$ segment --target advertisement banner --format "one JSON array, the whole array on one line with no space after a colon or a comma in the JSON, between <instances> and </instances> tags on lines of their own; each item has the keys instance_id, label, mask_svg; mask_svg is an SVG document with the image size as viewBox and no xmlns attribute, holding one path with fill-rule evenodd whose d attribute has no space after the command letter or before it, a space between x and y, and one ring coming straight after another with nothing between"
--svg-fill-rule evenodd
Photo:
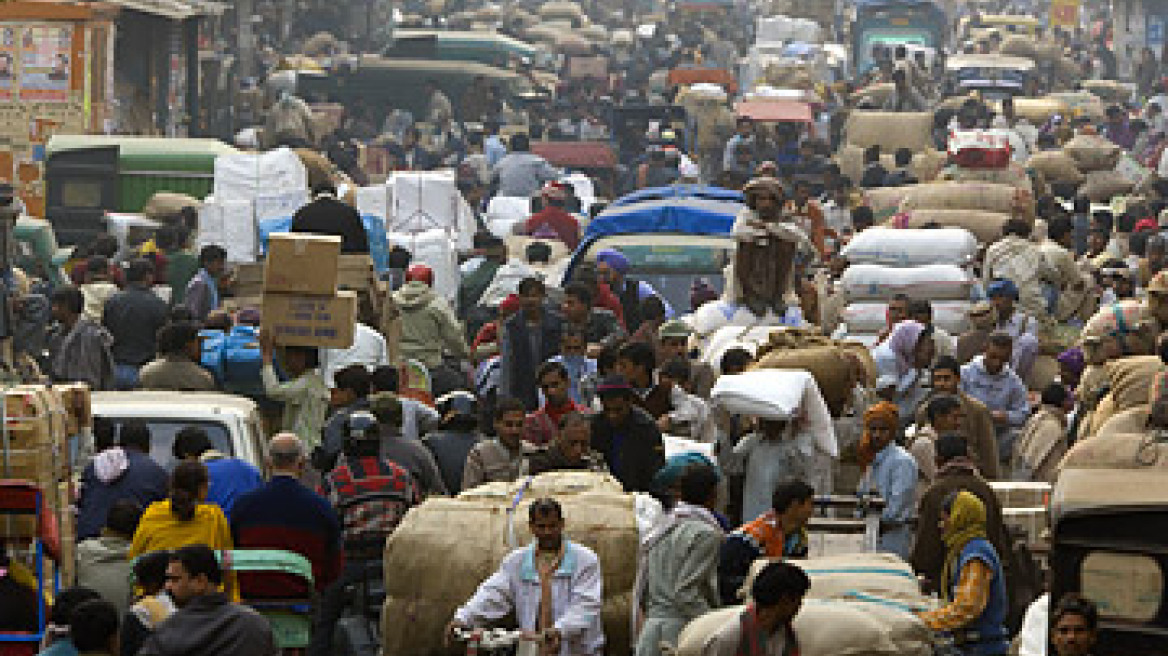
<instances>
[{"instance_id":1,"label":"advertisement banner","mask_svg":"<svg viewBox=\"0 0 1168 656\"><path fill-rule=\"evenodd\" d=\"M1068 29L1075 29L1079 24L1080 0L1052 0L1050 12L1050 21L1051 27L1060 27Z\"/></svg>"},{"instance_id":2,"label":"advertisement banner","mask_svg":"<svg viewBox=\"0 0 1168 656\"><path fill-rule=\"evenodd\" d=\"M20 100L63 102L69 100L73 27L65 24L50 25L31 25L24 28L21 40L21 67Z\"/></svg>"}]
</instances>

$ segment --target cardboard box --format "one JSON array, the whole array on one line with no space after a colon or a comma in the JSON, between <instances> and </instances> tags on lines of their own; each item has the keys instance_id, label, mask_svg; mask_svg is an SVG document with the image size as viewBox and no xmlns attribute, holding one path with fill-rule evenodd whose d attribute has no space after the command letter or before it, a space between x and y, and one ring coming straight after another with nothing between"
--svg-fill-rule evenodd
<instances>
[{"instance_id":1,"label":"cardboard box","mask_svg":"<svg viewBox=\"0 0 1168 656\"><path fill-rule=\"evenodd\" d=\"M351 254L347 255L341 255L339 261L338 288L347 290L360 291L366 290L373 286L377 280L377 274L371 257L363 254Z\"/></svg>"},{"instance_id":2,"label":"cardboard box","mask_svg":"<svg viewBox=\"0 0 1168 656\"><path fill-rule=\"evenodd\" d=\"M264 293L332 296L337 289L341 243L340 237L308 234L275 233L270 236L264 276Z\"/></svg>"},{"instance_id":3,"label":"cardboard box","mask_svg":"<svg viewBox=\"0 0 1168 656\"><path fill-rule=\"evenodd\" d=\"M263 296L261 329L274 335L275 344L289 346L307 346L325 348L349 348L353 343L358 306L356 293L351 291L341 291L332 296L318 296L268 293Z\"/></svg>"}]
</instances>

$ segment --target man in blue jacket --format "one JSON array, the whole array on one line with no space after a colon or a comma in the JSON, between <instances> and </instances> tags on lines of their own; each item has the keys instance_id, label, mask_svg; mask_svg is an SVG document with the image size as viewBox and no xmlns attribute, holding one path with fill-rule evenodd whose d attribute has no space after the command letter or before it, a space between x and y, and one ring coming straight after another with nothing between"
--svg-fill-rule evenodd
<instances>
[{"instance_id":1,"label":"man in blue jacket","mask_svg":"<svg viewBox=\"0 0 1168 656\"><path fill-rule=\"evenodd\" d=\"M142 421L127 421L121 428L121 446L113 446L114 426L107 419L95 418L94 426L95 440L102 449L84 469L78 505L77 537L79 541L100 536L110 509L120 499L129 499L143 507L167 497L169 478L165 470L149 456L151 437L150 428Z\"/></svg>"}]
</instances>

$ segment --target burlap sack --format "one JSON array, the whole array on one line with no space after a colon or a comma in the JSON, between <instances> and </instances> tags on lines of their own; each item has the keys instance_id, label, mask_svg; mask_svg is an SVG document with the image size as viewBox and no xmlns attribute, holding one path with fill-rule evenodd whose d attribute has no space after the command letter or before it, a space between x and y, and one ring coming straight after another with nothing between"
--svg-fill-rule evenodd
<instances>
[{"instance_id":1,"label":"burlap sack","mask_svg":"<svg viewBox=\"0 0 1168 656\"><path fill-rule=\"evenodd\" d=\"M201 205L201 201L192 196L185 194L170 192L157 192L151 196L142 210L143 214L149 218L159 221L169 221L177 219L181 211L188 206L197 210Z\"/></svg>"},{"instance_id":2,"label":"burlap sack","mask_svg":"<svg viewBox=\"0 0 1168 656\"><path fill-rule=\"evenodd\" d=\"M1100 401L1090 415L1090 419L1087 423L1087 429L1083 437L1090 437L1098 434L1102 427L1111 418L1116 414L1114 397L1109 393Z\"/></svg>"},{"instance_id":3,"label":"burlap sack","mask_svg":"<svg viewBox=\"0 0 1168 656\"><path fill-rule=\"evenodd\" d=\"M889 219L899 212L901 204L914 185L898 187L881 187L865 190L863 194L864 204L872 209L875 221L879 222Z\"/></svg>"},{"instance_id":4,"label":"burlap sack","mask_svg":"<svg viewBox=\"0 0 1168 656\"><path fill-rule=\"evenodd\" d=\"M1142 433L1146 431L1151 407L1147 405L1142 405L1114 414L1101 425L1094 439L1106 440L1112 436L1133 433Z\"/></svg>"},{"instance_id":5,"label":"burlap sack","mask_svg":"<svg viewBox=\"0 0 1168 656\"><path fill-rule=\"evenodd\" d=\"M1038 61L1045 63L1054 62L1063 55L1063 49L1061 45L1055 42L1049 41L1041 41L1034 44L1034 58Z\"/></svg>"},{"instance_id":6,"label":"burlap sack","mask_svg":"<svg viewBox=\"0 0 1168 656\"><path fill-rule=\"evenodd\" d=\"M999 48L1000 54L1031 59L1035 59L1035 43L1031 37L1019 34L1007 35L1003 40Z\"/></svg>"},{"instance_id":7,"label":"burlap sack","mask_svg":"<svg viewBox=\"0 0 1168 656\"><path fill-rule=\"evenodd\" d=\"M934 648L932 634L918 617L889 603L830 600L809 600L804 604L792 624L801 656L931 656ZM687 625L679 637L676 656L702 656L708 638L728 623L736 621L744 607L732 606L706 614Z\"/></svg>"},{"instance_id":8,"label":"burlap sack","mask_svg":"<svg viewBox=\"0 0 1168 656\"><path fill-rule=\"evenodd\" d=\"M1062 151L1041 151L1032 155L1028 163L1029 167L1041 173L1049 183L1081 184L1085 178L1084 174L1080 171L1074 158Z\"/></svg>"},{"instance_id":9,"label":"burlap sack","mask_svg":"<svg viewBox=\"0 0 1168 656\"><path fill-rule=\"evenodd\" d=\"M815 379L833 417L841 416L858 379L854 356L849 355L848 348L824 336L796 330L777 330L772 332L768 341L760 347L756 361L751 369L792 369L809 371Z\"/></svg>"},{"instance_id":10,"label":"burlap sack","mask_svg":"<svg viewBox=\"0 0 1168 656\"><path fill-rule=\"evenodd\" d=\"M1130 193L1134 186L1128 179L1118 172L1114 171L1094 171L1087 174L1084 182L1078 191L1079 195L1083 196L1095 203L1109 203L1112 198Z\"/></svg>"},{"instance_id":11,"label":"burlap sack","mask_svg":"<svg viewBox=\"0 0 1168 656\"><path fill-rule=\"evenodd\" d=\"M1129 86L1114 80L1084 80L1081 85L1083 89L1099 97L1104 102L1108 104L1114 104L1125 103L1131 99L1132 95L1132 88Z\"/></svg>"},{"instance_id":12,"label":"burlap sack","mask_svg":"<svg viewBox=\"0 0 1168 656\"><path fill-rule=\"evenodd\" d=\"M1032 197L1036 195L1034 185L1025 168L1018 164L1012 163L1005 168L991 169L978 169L955 166L949 166L941 170L938 175L938 179L942 181L965 182L977 182L1009 185L1030 193Z\"/></svg>"},{"instance_id":13,"label":"burlap sack","mask_svg":"<svg viewBox=\"0 0 1168 656\"><path fill-rule=\"evenodd\" d=\"M1062 88L1072 88L1077 85L1083 76L1083 68L1074 60L1064 55L1059 57L1052 62L1056 80Z\"/></svg>"},{"instance_id":14,"label":"burlap sack","mask_svg":"<svg viewBox=\"0 0 1168 656\"><path fill-rule=\"evenodd\" d=\"M1015 217L1033 221L1034 217L1034 201L1030 193L1009 185L988 183L937 182L911 187L901 203L900 211L905 212L922 209L976 210L1009 214Z\"/></svg>"},{"instance_id":15,"label":"burlap sack","mask_svg":"<svg viewBox=\"0 0 1168 656\"><path fill-rule=\"evenodd\" d=\"M1057 379L1059 374L1059 365L1056 359L1048 355L1040 355L1035 359L1026 381L1027 387L1030 391L1039 392L1043 390Z\"/></svg>"},{"instance_id":16,"label":"burlap sack","mask_svg":"<svg viewBox=\"0 0 1168 656\"><path fill-rule=\"evenodd\" d=\"M806 559L798 562L811 579L811 587L806 595L807 599L851 599L858 593L896 600L911 604L923 602L923 597L919 582L911 567L898 556L884 553L859 553ZM755 577L771 560L762 558L754 561L739 593L740 599L747 600Z\"/></svg>"},{"instance_id":17,"label":"burlap sack","mask_svg":"<svg viewBox=\"0 0 1168 656\"><path fill-rule=\"evenodd\" d=\"M1054 115L1067 116L1070 112L1069 107L1063 102L1055 98L1046 97L1038 98L1019 97L1014 99L1014 109L1017 116L1025 119L1037 127L1044 124Z\"/></svg>"},{"instance_id":18,"label":"burlap sack","mask_svg":"<svg viewBox=\"0 0 1168 656\"><path fill-rule=\"evenodd\" d=\"M1105 366L1115 407L1115 412L1119 412L1147 404L1149 399L1149 391L1157 374L1165 370L1165 366L1157 355L1142 355L1123 358L1109 362Z\"/></svg>"},{"instance_id":19,"label":"burlap sack","mask_svg":"<svg viewBox=\"0 0 1168 656\"><path fill-rule=\"evenodd\" d=\"M853 106L857 106L866 101L877 107L883 107L886 102L892 97L895 87L894 83L876 83L863 88L857 91L852 94Z\"/></svg>"},{"instance_id":20,"label":"burlap sack","mask_svg":"<svg viewBox=\"0 0 1168 656\"><path fill-rule=\"evenodd\" d=\"M1114 170L1121 152L1121 148L1115 144L1098 135L1079 134L1066 143L1063 149L1065 153L1075 160L1082 172L1087 173L1098 171L1109 171Z\"/></svg>"},{"instance_id":21,"label":"burlap sack","mask_svg":"<svg viewBox=\"0 0 1168 656\"><path fill-rule=\"evenodd\" d=\"M1141 431L1133 433L1111 434L1105 438L1097 436L1076 443L1069 451L1060 464L1059 470L1072 469L1109 469L1168 468L1168 442L1166 436L1158 435L1156 431Z\"/></svg>"},{"instance_id":22,"label":"burlap sack","mask_svg":"<svg viewBox=\"0 0 1168 656\"><path fill-rule=\"evenodd\" d=\"M600 559L604 580L604 627L609 649L619 653L629 649L629 617L630 597L635 577L639 540L633 495L623 493L618 483L609 476L582 472L556 472L535 477L512 515L507 514L523 483L486 485L466 492L458 498L431 497L410 512L386 543L384 555L387 600L383 612L383 653L405 656L427 656L440 652L444 626L513 548L528 544L531 538L527 526L527 506L536 498L549 496L557 499L564 508L567 537L594 550Z\"/></svg>"},{"instance_id":23,"label":"burlap sack","mask_svg":"<svg viewBox=\"0 0 1168 656\"><path fill-rule=\"evenodd\" d=\"M1080 345L1088 362L1094 364L1103 364L1105 351L1112 350L1107 343L1115 343L1118 338L1122 338L1122 351L1128 355L1148 355L1154 352L1155 340L1159 333L1159 326L1142 301L1127 300L1102 307L1087 321L1080 335Z\"/></svg>"},{"instance_id":24,"label":"burlap sack","mask_svg":"<svg viewBox=\"0 0 1168 656\"><path fill-rule=\"evenodd\" d=\"M923 228L933 224L947 227L964 228L974 234L980 243L989 244L1001 238L1003 225L1012 218L1010 214L972 210L952 210L918 209L898 215L891 221L894 228Z\"/></svg>"},{"instance_id":25,"label":"burlap sack","mask_svg":"<svg viewBox=\"0 0 1168 656\"><path fill-rule=\"evenodd\" d=\"M306 169L309 189L314 189L318 185L334 181L335 168L330 160L324 155L314 150L303 148L293 149Z\"/></svg>"},{"instance_id":26,"label":"burlap sack","mask_svg":"<svg viewBox=\"0 0 1168 656\"><path fill-rule=\"evenodd\" d=\"M932 129L933 119L931 113L887 112L856 110L850 114L846 127L846 143L864 148L877 145L883 150L891 153L900 148L907 148L915 153L928 149L932 143Z\"/></svg>"}]
</instances>

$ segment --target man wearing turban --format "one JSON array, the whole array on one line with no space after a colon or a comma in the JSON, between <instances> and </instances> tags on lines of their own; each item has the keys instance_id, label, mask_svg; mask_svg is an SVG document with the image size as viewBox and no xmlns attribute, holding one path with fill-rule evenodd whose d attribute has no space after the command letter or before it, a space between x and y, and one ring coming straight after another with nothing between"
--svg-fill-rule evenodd
<instances>
[{"instance_id":1,"label":"man wearing turban","mask_svg":"<svg viewBox=\"0 0 1168 656\"><path fill-rule=\"evenodd\" d=\"M632 265L624 254L615 249L604 249L596 254L597 271L601 280L607 283L612 292L619 298L627 330L632 335L642 323L641 304L647 298L653 296L658 298L664 306L666 319L672 319L675 315L672 307L648 282L631 279L628 275Z\"/></svg>"},{"instance_id":2,"label":"man wearing turban","mask_svg":"<svg viewBox=\"0 0 1168 656\"><path fill-rule=\"evenodd\" d=\"M780 181L772 177L759 177L747 184L744 190L747 208L740 212L733 226L733 233L737 242L734 264L734 301L747 306L751 312L760 317L765 316L771 309L780 317L786 312L786 298L793 285L796 260L799 255L813 253L813 248L804 232L785 216L783 210L786 194Z\"/></svg>"}]
</instances>

